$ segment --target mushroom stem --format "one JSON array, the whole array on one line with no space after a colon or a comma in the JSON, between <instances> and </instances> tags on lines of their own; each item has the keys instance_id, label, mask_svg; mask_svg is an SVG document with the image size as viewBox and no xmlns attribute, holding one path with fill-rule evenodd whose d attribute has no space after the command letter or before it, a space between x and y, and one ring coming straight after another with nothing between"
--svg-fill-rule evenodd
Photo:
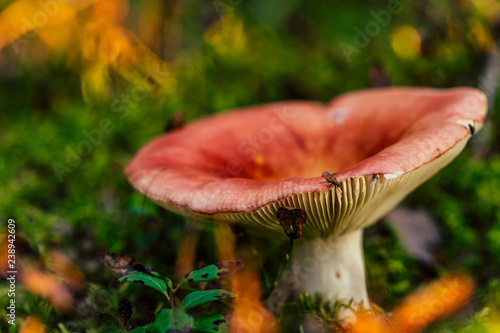
<instances>
[{"instance_id":1,"label":"mushroom stem","mask_svg":"<svg viewBox=\"0 0 500 333\"><path fill-rule=\"evenodd\" d=\"M292 255L293 259L293 273L295 277L296 287L299 292L306 292L311 295L320 292L326 300L334 301L338 300L347 304L352 298L354 307L361 305L366 308L370 306L366 288L364 258L362 243L362 228L339 237L307 239L298 240L295 245L295 249Z\"/></svg>"}]
</instances>

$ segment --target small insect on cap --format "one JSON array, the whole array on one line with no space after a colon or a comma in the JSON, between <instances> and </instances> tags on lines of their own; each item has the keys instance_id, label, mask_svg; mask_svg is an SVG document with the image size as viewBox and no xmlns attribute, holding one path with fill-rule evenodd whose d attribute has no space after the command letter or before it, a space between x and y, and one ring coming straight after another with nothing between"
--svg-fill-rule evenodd
<instances>
[{"instance_id":1,"label":"small insect on cap","mask_svg":"<svg viewBox=\"0 0 500 333\"><path fill-rule=\"evenodd\" d=\"M279 207L288 206L303 209L307 215L307 223L302 226L303 237L338 234L361 228L373 223L391 209L411 191L446 165L463 149L469 138L482 127L487 108L486 97L480 92L471 88L458 88L446 90L423 88L385 88L344 94L325 105L313 102L284 102L245 108L202 119L154 139L141 149L126 168L126 173L134 187L153 201L176 213L202 219L209 218L239 222L251 229L263 229L286 237L276 216ZM326 169L331 180L321 177Z\"/></svg>"}]
</instances>

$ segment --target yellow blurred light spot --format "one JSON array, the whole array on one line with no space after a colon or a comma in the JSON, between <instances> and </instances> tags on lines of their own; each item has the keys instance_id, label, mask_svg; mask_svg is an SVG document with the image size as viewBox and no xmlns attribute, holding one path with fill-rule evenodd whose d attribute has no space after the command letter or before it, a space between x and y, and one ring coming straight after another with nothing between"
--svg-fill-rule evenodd
<instances>
[{"instance_id":1,"label":"yellow blurred light spot","mask_svg":"<svg viewBox=\"0 0 500 333\"><path fill-rule=\"evenodd\" d=\"M411 58L415 57L419 55L421 50L421 39L419 34L417 30L413 27L409 25L404 25L399 27L394 30L391 36L391 45L395 53L401 58Z\"/></svg>"},{"instance_id":2,"label":"yellow blurred light spot","mask_svg":"<svg viewBox=\"0 0 500 333\"><path fill-rule=\"evenodd\" d=\"M70 20L74 20L76 16L76 12L81 10L87 6L92 2L97 0L67 1L53 1L19 0L14 2L0 12L0 48L14 42L22 36L28 34L29 38L33 37L34 31L48 27L59 25Z\"/></svg>"},{"instance_id":3,"label":"yellow blurred light spot","mask_svg":"<svg viewBox=\"0 0 500 333\"><path fill-rule=\"evenodd\" d=\"M85 101L90 102L96 99L101 99L107 97L109 94L109 87L110 79L108 69L106 65L102 63L98 62L88 66L82 71L81 76L81 84L82 94Z\"/></svg>"},{"instance_id":4,"label":"yellow blurred light spot","mask_svg":"<svg viewBox=\"0 0 500 333\"><path fill-rule=\"evenodd\" d=\"M93 7L93 19L96 20L102 19L109 23L113 23L118 22L124 19L127 15L129 9L129 5L128 1L124 0L102 0L95 3Z\"/></svg>"},{"instance_id":5,"label":"yellow blurred light spot","mask_svg":"<svg viewBox=\"0 0 500 333\"><path fill-rule=\"evenodd\" d=\"M54 26L48 26L38 31L38 35L40 39L44 42L48 49L55 51L63 51L69 49L69 44L74 41L74 35L77 28L77 24L76 20L70 20L60 25Z\"/></svg>"},{"instance_id":6,"label":"yellow blurred light spot","mask_svg":"<svg viewBox=\"0 0 500 333\"><path fill-rule=\"evenodd\" d=\"M493 22L498 19L498 18L500 14L500 2L496 0L471 0L474 5L480 14L487 18L490 22Z\"/></svg>"},{"instance_id":7,"label":"yellow blurred light spot","mask_svg":"<svg viewBox=\"0 0 500 333\"><path fill-rule=\"evenodd\" d=\"M111 69L141 90L150 95L159 95L172 90L175 85L175 79L165 63L158 58L150 49L146 47L128 30L101 20L89 22L84 28L80 44L82 59L89 64L82 76L82 89L85 82L89 88L105 88L104 82L109 78L107 71ZM92 78L98 79L97 83L92 82ZM90 91L85 88L83 91L86 98L85 92Z\"/></svg>"},{"instance_id":8,"label":"yellow blurred light spot","mask_svg":"<svg viewBox=\"0 0 500 333\"><path fill-rule=\"evenodd\" d=\"M500 332L500 320L497 319L496 321L494 320L492 320L484 324L485 328L486 328L488 333L496 333Z\"/></svg>"},{"instance_id":9,"label":"yellow blurred light spot","mask_svg":"<svg viewBox=\"0 0 500 333\"><path fill-rule=\"evenodd\" d=\"M205 32L204 37L205 41L214 48L219 55L230 58L238 56L244 53L246 49L247 40L245 35L243 22L236 17L231 11L228 11L221 20L218 21L214 24Z\"/></svg>"},{"instance_id":10,"label":"yellow blurred light spot","mask_svg":"<svg viewBox=\"0 0 500 333\"><path fill-rule=\"evenodd\" d=\"M46 331L43 324L36 318L32 316L28 316L19 330L19 333L45 333Z\"/></svg>"},{"instance_id":11,"label":"yellow blurred light spot","mask_svg":"<svg viewBox=\"0 0 500 333\"><path fill-rule=\"evenodd\" d=\"M118 64L117 70L125 79L139 87L144 88L150 95L160 95L172 91L175 87L176 82L175 78L166 64L160 59L148 48L141 44L136 39L136 44L133 48L132 56L123 58Z\"/></svg>"},{"instance_id":12,"label":"yellow blurred light spot","mask_svg":"<svg viewBox=\"0 0 500 333\"><path fill-rule=\"evenodd\" d=\"M111 67L116 67L117 61L123 57L133 57L134 55L133 48L126 33L122 28L113 26L107 23L99 22L90 22L84 29L82 40L82 54L84 59L90 61L99 61L105 63Z\"/></svg>"},{"instance_id":13,"label":"yellow blurred light spot","mask_svg":"<svg viewBox=\"0 0 500 333\"><path fill-rule=\"evenodd\" d=\"M493 43L493 39L489 32L485 28L481 22L476 18L472 17L468 19L468 24L469 30L467 36L470 42L477 46L480 50L486 50L490 49Z\"/></svg>"}]
</instances>

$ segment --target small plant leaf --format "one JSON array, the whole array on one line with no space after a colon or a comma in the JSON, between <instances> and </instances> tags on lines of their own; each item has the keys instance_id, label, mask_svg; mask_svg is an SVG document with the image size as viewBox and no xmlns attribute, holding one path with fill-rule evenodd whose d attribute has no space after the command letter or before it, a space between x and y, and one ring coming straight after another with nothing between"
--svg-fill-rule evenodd
<instances>
[{"instance_id":1,"label":"small plant leaf","mask_svg":"<svg viewBox=\"0 0 500 333\"><path fill-rule=\"evenodd\" d=\"M165 280L167 284L167 286L169 289L173 289L173 284L171 280L171 278L170 280L167 276L165 279Z\"/></svg>"},{"instance_id":2,"label":"small plant leaf","mask_svg":"<svg viewBox=\"0 0 500 333\"><path fill-rule=\"evenodd\" d=\"M181 308L186 310L192 308L201 304L218 300L223 298L236 297L237 295L229 291L220 289L214 290L196 291L189 294L185 297L181 303Z\"/></svg>"},{"instance_id":3,"label":"small plant leaf","mask_svg":"<svg viewBox=\"0 0 500 333\"><path fill-rule=\"evenodd\" d=\"M153 276L160 277L160 275L153 267L149 266L146 268L149 274Z\"/></svg>"},{"instance_id":4,"label":"small plant leaf","mask_svg":"<svg viewBox=\"0 0 500 333\"><path fill-rule=\"evenodd\" d=\"M137 271L133 271L127 275L120 278L119 281L122 282L132 282L148 286L164 293L167 291L167 286L165 280L159 277L154 276L141 272Z\"/></svg>"},{"instance_id":5,"label":"small plant leaf","mask_svg":"<svg viewBox=\"0 0 500 333\"><path fill-rule=\"evenodd\" d=\"M173 309L162 309L158 315L156 319L154 324L158 332L179 333L189 333L194 324L194 320L193 317L186 313L180 308L175 308Z\"/></svg>"},{"instance_id":6,"label":"small plant leaf","mask_svg":"<svg viewBox=\"0 0 500 333\"><path fill-rule=\"evenodd\" d=\"M120 326L117 320L111 315L107 313L103 313L99 315L99 319L104 325L116 328L120 328Z\"/></svg>"},{"instance_id":7,"label":"small plant leaf","mask_svg":"<svg viewBox=\"0 0 500 333\"><path fill-rule=\"evenodd\" d=\"M185 275L181 281L181 283L186 282L199 282L208 281L220 278L227 277L233 274L239 270L243 265L242 260L227 260L219 263L208 265L200 269L191 272Z\"/></svg>"},{"instance_id":8,"label":"small plant leaf","mask_svg":"<svg viewBox=\"0 0 500 333\"><path fill-rule=\"evenodd\" d=\"M156 326L153 324L146 324L146 325L138 327L135 328L127 332L130 333L153 333L157 332Z\"/></svg>"},{"instance_id":9,"label":"small plant leaf","mask_svg":"<svg viewBox=\"0 0 500 333\"><path fill-rule=\"evenodd\" d=\"M208 316L197 319L194 324L194 329L201 332L211 332L224 333L229 332L229 327L228 323L230 318L230 314L216 314L214 315Z\"/></svg>"}]
</instances>

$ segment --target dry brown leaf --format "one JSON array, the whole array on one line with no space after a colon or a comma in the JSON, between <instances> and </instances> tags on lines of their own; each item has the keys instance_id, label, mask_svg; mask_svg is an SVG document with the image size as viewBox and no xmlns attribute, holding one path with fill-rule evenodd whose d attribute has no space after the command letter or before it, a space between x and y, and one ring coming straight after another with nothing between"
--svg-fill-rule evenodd
<instances>
[{"instance_id":1,"label":"dry brown leaf","mask_svg":"<svg viewBox=\"0 0 500 333\"><path fill-rule=\"evenodd\" d=\"M99 259L102 263L115 272L123 276L128 274L134 271L140 271L145 273L149 273L145 266L133 257L125 254L115 253L99 253L98 256Z\"/></svg>"},{"instance_id":2,"label":"dry brown leaf","mask_svg":"<svg viewBox=\"0 0 500 333\"><path fill-rule=\"evenodd\" d=\"M294 239L300 238L302 235L302 224L306 223L306 218L307 216L304 210L293 207L284 206L278 209L277 217L286 234ZM290 227L293 219L293 232L294 233L290 234ZM293 216L295 213L295 217Z\"/></svg>"}]
</instances>

